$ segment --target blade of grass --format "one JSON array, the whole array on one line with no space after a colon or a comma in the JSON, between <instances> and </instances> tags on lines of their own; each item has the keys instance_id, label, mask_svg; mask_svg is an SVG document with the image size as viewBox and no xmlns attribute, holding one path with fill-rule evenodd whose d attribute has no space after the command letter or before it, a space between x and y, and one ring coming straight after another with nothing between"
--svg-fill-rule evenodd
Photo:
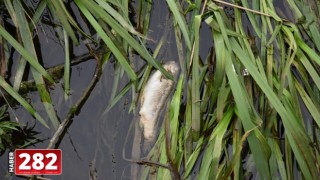
<instances>
[{"instance_id":1,"label":"blade of grass","mask_svg":"<svg viewBox=\"0 0 320 180\"><path fill-rule=\"evenodd\" d=\"M221 33L221 30L218 24L213 18L214 17L209 16L211 17L208 17L205 21L212 29L216 31ZM247 37L240 34L229 29L226 29L226 31L227 35L241 38L247 38Z\"/></svg>"},{"instance_id":2,"label":"blade of grass","mask_svg":"<svg viewBox=\"0 0 320 180\"><path fill-rule=\"evenodd\" d=\"M185 40L186 45L191 52L191 39L190 41L188 30L185 19L182 16L177 6L175 1L173 0L166 0L168 5L176 20L179 26Z\"/></svg>"},{"instance_id":3,"label":"blade of grass","mask_svg":"<svg viewBox=\"0 0 320 180\"><path fill-rule=\"evenodd\" d=\"M302 22L305 18L305 17L301 12L294 1L292 0L288 0L285 2L287 2L290 8L294 13L292 13L295 17L297 21L298 21Z\"/></svg>"},{"instance_id":4,"label":"blade of grass","mask_svg":"<svg viewBox=\"0 0 320 180\"><path fill-rule=\"evenodd\" d=\"M232 139L233 144L232 149L232 153L231 151L229 157L233 157L234 153L236 155L239 150L238 148L241 143L241 135L243 134L242 130L242 126L241 121L238 120L234 121L233 120L232 126L231 126L233 138ZM241 159L239 158L238 160L234 160L234 169L233 167L234 178L238 179L241 177L243 177L243 170L241 166L242 166ZM223 176L222 175L222 172L217 175L219 177Z\"/></svg>"},{"instance_id":5,"label":"blade of grass","mask_svg":"<svg viewBox=\"0 0 320 180\"><path fill-rule=\"evenodd\" d=\"M63 0L59 0L57 1L59 5L62 9L64 14L66 15L64 16L68 18L67 19L73 27L77 30L85 37L93 41L95 40L90 36L85 33L78 25L77 23L70 14L69 10L66 9L68 8L66 8ZM75 41L75 44L78 44L78 41Z\"/></svg>"},{"instance_id":6,"label":"blade of grass","mask_svg":"<svg viewBox=\"0 0 320 180\"><path fill-rule=\"evenodd\" d=\"M115 99L117 91L119 84L120 81L122 76L121 72L121 68L119 67L121 67L119 63L116 63L115 65L114 72L114 76L113 80L112 91L110 96L109 105L107 105L111 108L117 103L112 101L116 100ZM129 89L127 89L125 93L124 91L124 95L123 93L119 100L127 93ZM131 83L130 83L131 85L133 84ZM126 86L127 88L127 85Z\"/></svg>"},{"instance_id":7,"label":"blade of grass","mask_svg":"<svg viewBox=\"0 0 320 180\"><path fill-rule=\"evenodd\" d=\"M108 12L114 19L118 21L121 26L123 27L128 31L133 34L143 38L147 38L146 37L137 31L135 29L130 23L129 25L128 19L126 20L114 9L106 2L101 0L95 0L98 4Z\"/></svg>"},{"instance_id":8,"label":"blade of grass","mask_svg":"<svg viewBox=\"0 0 320 180\"><path fill-rule=\"evenodd\" d=\"M99 6L95 3L91 1L81 0L75 0L76 4L79 4L87 10L93 12L94 15L98 17L95 18L100 18L105 22L112 27L112 29L118 33L125 41L127 41L130 46L137 51L138 54L143 57L146 61L152 65L168 78L173 80L173 79L172 75L165 70L160 63L153 58L147 50L143 44L141 44L136 40L118 23L106 12Z\"/></svg>"},{"instance_id":9,"label":"blade of grass","mask_svg":"<svg viewBox=\"0 0 320 180\"><path fill-rule=\"evenodd\" d=\"M209 174L213 174L215 176L218 174L218 167L222 152L222 147L224 147L222 141L228 126L233 116L234 112L234 108L228 108L225 113L223 117L219 123L214 130L213 130L208 143L207 148L205 151L203 159L199 173L198 179L211 179L213 178L209 178ZM218 177L213 177L215 179Z\"/></svg>"},{"instance_id":10,"label":"blade of grass","mask_svg":"<svg viewBox=\"0 0 320 180\"><path fill-rule=\"evenodd\" d=\"M253 12L246 11L246 13L251 24L254 30L258 37L261 37L262 32L261 31L259 26L255 18L255 14L251 13ZM242 4L245 8L249 8L249 5L247 0L241 0Z\"/></svg>"},{"instance_id":11,"label":"blade of grass","mask_svg":"<svg viewBox=\"0 0 320 180\"><path fill-rule=\"evenodd\" d=\"M313 60L319 65L320 65L320 56L314 51L304 42L299 38L300 37L295 36L295 40L298 46Z\"/></svg>"},{"instance_id":12,"label":"blade of grass","mask_svg":"<svg viewBox=\"0 0 320 180\"><path fill-rule=\"evenodd\" d=\"M230 85L232 92L236 102L239 116L243 124L245 130L248 131L256 126L253 123L253 110L249 103L249 100L247 99L247 95L244 89L244 85L240 81L232 67L233 67L231 51L233 50L232 43L230 43L229 39L226 33L224 24L221 16L218 11L214 11L214 14L217 19L217 21L220 26L222 34L220 35L223 37L225 46L220 46L220 48L227 48L226 55L226 64L225 69ZM269 179L271 178L269 167L267 159L268 159L266 152L268 148L268 146L261 133L258 129L255 129L253 135L248 136L249 143L255 160L256 166L262 178ZM259 148L252 148L257 147Z\"/></svg>"},{"instance_id":13,"label":"blade of grass","mask_svg":"<svg viewBox=\"0 0 320 180\"><path fill-rule=\"evenodd\" d=\"M94 18L88 10L81 1L75 1L78 6L82 12L98 33L117 59L127 73L130 79L134 81L138 78L137 77L135 73L128 63L127 60L116 46L103 30L102 28Z\"/></svg>"},{"instance_id":14,"label":"blade of grass","mask_svg":"<svg viewBox=\"0 0 320 180\"><path fill-rule=\"evenodd\" d=\"M16 100L32 115L43 125L47 128L49 128L49 126L47 124L39 114L33 109L31 105L20 96L0 75L0 86L5 90Z\"/></svg>"},{"instance_id":15,"label":"blade of grass","mask_svg":"<svg viewBox=\"0 0 320 180\"><path fill-rule=\"evenodd\" d=\"M19 23L20 27L19 29L21 37L23 44L26 48L26 50L30 52L35 58L36 61L38 61L36 57L36 52L34 46L32 37L27 20L24 13L25 11L21 5L19 0L14 0L13 2L15 11L17 12L17 22ZM32 67L31 66L31 71L33 75L39 93L43 104L44 104L46 110L55 130L57 130L59 125L60 124L53 107L52 102L50 95L47 90L46 87L44 80L40 73L37 71Z\"/></svg>"},{"instance_id":16,"label":"blade of grass","mask_svg":"<svg viewBox=\"0 0 320 180\"><path fill-rule=\"evenodd\" d=\"M281 117L285 127L290 143L301 168L303 168L303 172L305 176L310 178L316 176L317 169L315 169L316 165L315 165L313 160L314 156L313 152L308 148L310 140L301 126L298 124L293 112L289 113L292 110L286 108L272 91L265 79L260 76L259 73L251 62L247 60L247 56L244 55L243 52L236 41L231 38L232 42L232 49L242 63L247 69L263 92L265 93L271 104L277 111Z\"/></svg>"},{"instance_id":17,"label":"blade of grass","mask_svg":"<svg viewBox=\"0 0 320 180\"><path fill-rule=\"evenodd\" d=\"M13 38L0 24L0 35L5 39L21 54L30 64L33 67L47 79L52 83L54 82L54 81L50 75L46 71L36 60L34 56L29 53L26 49Z\"/></svg>"},{"instance_id":18,"label":"blade of grass","mask_svg":"<svg viewBox=\"0 0 320 180\"><path fill-rule=\"evenodd\" d=\"M297 56L299 59L299 60L303 65L310 76L313 80L318 89L320 89L320 77L316 70L315 69L312 65L308 58L307 58L301 50L298 50L297 55Z\"/></svg>"},{"instance_id":19,"label":"blade of grass","mask_svg":"<svg viewBox=\"0 0 320 180\"><path fill-rule=\"evenodd\" d=\"M47 3L51 3L54 6L55 14L59 19L65 31L67 31L68 34L72 40L75 44L79 44L79 42L69 22L68 21L68 15L62 2L60 1L62 0L57 0L53 1L47 1Z\"/></svg>"},{"instance_id":20,"label":"blade of grass","mask_svg":"<svg viewBox=\"0 0 320 180\"><path fill-rule=\"evenodd\" d=\"M19 62L18 65L14 78L13 88L17 91L19 90L20 86L23 76L27 62L27 61L20 56L18 59ZM6 0L4 2L13 22L18 29L19 27L19 23L18 25L16 14L13 7L12 1ZM17 37L20 38L20 37L21 36Z\"/></svg>"},{"instance_id":21,"label":"blade of grass","mask_svg":"<svg viewBox=\"0 0 320 180\"><path fill-rule=\"evenodd\" d=\"M200 88L199 90L201 79L198 77L200 76L199 71L199 42L200 44L199 33L200 28L201 16L199 15L195 17L195 44L193 60L192 67L192 80L191 84L192 91L191 89L192 95L192 126L193 136L197 139L200 132L201 125L200 116L200 106L201 108L200 99Z\"/></svg>"},{"instance_id":22,"label":"blade of grass","mask_svg":"<svg viewBox=\"0 0 320 180\"><path fill-rule=\"evenodd\" d=\"M230 83L230 86L237 105L238 113L245 130L249 130L255 127L255 126L252 122L252 115L250 115L250 111L252 110L248 103L247 96L244 91L243 87L240 83L235 73L231 67L232 67L231 58L227 53L226 70L227 76ZM266 149L262 149L266 146L264 141L257 138L262 136L260 131L258 129L254 129L254 133L248 137L249 144L250 146L255 160L256 166L261 176L261 178L266 179L270 179L271 174L270 176L268 161L266 160L268 159L267 154L265 154Z\"/></svg>"},{"instance_id":23,"label":"blade of grass","mask_svg":"<svg viewBox=\"0 0 320 180\"><path fill-rule=\"evenodd\" d=\"M191 83L190 81L186 81L187 92L187 101L186 108L185 119L184 124L185 122L184 131L184 140L183 138L184 144L184 155L185 159L184 163L187 164L188 158L189 160L191 153L192 155L193 149L192 133L192 106L191 89Z\"/></svg>"},{"instance_id":24,"label":"blade of grass","mask_svg":"<svg viewBox=\"0 0 320 180\"><path fill-rule=\"evenodd\" d=\"M117 102L123 98L125 94L129 91L132 86L133 82L128 83L120 92L119 92L117 96L116 96L111 100L107 109L105 110L108 111L117 103Z\"/></svg>"},{"instance_id":25,"label":"blade of grass","mask_svg":"<svg viewBox=\"0 0 320 180\"><path fill-rule=\"evenodd\" d=\"M228 179L228 178L232 172L235 166L237 161L239 160L243 146L244 141L247 139L250 134L254 129L250 129L252 130L246 131L246 132L242 137L237 147L237 149L235 153L236 154L234 154L229 166L227 168L224 173L221 173L219 177L216 179ZM263 177L261 177L261 179L266 179Z\"/></svg>"},{"instance_id":26,"label":"blade of grass","mask_svg":"<svg viewBox=\"0 0 320 180\"><path fill-rule=\"evenodd\" d=\"M14 24L17 26L18 22L17 24L17 19L16 14L13 8L12 1L8 0L4 0L5 5L7 10L9 13Z\"/></svg>"},{"instance_id":27,"label":"blade of grass","mask_svg":"<svg viewBox=\"0 0 320 180\"><path fill-rule=\"evenodd\" d=\"M171 144L171 155L173 160L175 160L178 149L178 145L179 127L179 119L178 119L180 112L181 98L184 85L184 75L182 74L181 73L177 84L176 89L173 96L171 101L169 110L170 114L170 124Z\"/></svg>"},{"instance_id":28,"label":"blade of grass","mask_svg":"<svg viewBox=\"0 0 320 180\"><path fill-rule=\"evenodd\" d=\"M69 43L69 39L67 35L67 32L64 30L63 29L64 35L64 41L65 43L64 47L65 51L65 58L64 75L64 86L65 98L66 100L70 93L70 60Z\"/></svg>"},{"instance_id":29,"label":"blade of grass","mask_svg":"<svg viewBox=\"0 0 320 180\"><path fill-rule=\"evenodd\" d=\"M214 78L214 82L213 86L214 86L212 101L215 102L217 97L218 97L222 94L229 94L222 91L220 91L220 87L225 88L225 81L224 83L225 75L225 64L226 58L225 53L226 55L225 48L220 48L220 44L224 44L222 36L214 32L213 31L214 44L216 48L216 60ZM219 103L222 101L218 100L217 103L217 118L219 121L222 117L223 109L221 104Z\"/></svg>"},{"instance_id":30,"label":"blade of grass","mask_svg":"<svg viewBox=\"0 0 320 180\"><path fill-rule=\"evenodd\" d=\"M47 5L46 1L41 1L37 7L37 8L33 15L31 22L29 24L30 29L32 30L36 28L36 26L40 20L45 9L46 9Z\"/></svg>"},{"instance_id":31,"label":"blade of grass","mask_svg":"<svg viewBox=\"0 0 320 180\"><path fill-rule=\"evenodd\" d=\"M198 159L199 155L201 151L201 147L203 144L203 137L202 137L198 140L197 144L192 153L189 157L186 162L185 169L186 167L185 173L183 177L183 179L187 179L190 175L191 172L194 167L196 162Z\"/></svg>"},{"instance_id":32,"label":"blade of grass","mask_svg":"<svg viewBox=\"0 0 320 180\"><path fill-rule=\"evenodd\" d=\"M295 81L295 85L304 103L312 116L314 120L320 128L320 113L317 107L313 104L312 100L305 91L302 87L299 82Z\"/></svg>"},{"instance_id":33,"label":"blade of grass","mask_svg":"<svg viewBox=\"0 0 320 180\"><path fill-rule=\"evenodd\" d=\"M19 60L18 65L14 78L13 88L17 91L19 91L21 84L22 80L25 70L27 62L27 61L21 57L19 57L18 60Z\"/></svg>"},{"instance_id":34,"label":"blade of grass","mask_svg":"<svg viewBox=\"0 0 320 180\"><path fill-rule=\"evenodd\" d=\"M270 159L274 158L276 164L273 164L278 167L274 167L275 171L274 170L273 178L277 178L278 176L277 172L279 172L281 179L288 179L287 176L286 172L286 168L284 162L282 158L282 154L281 150L279 146L279 142L278 142L274 139L269 138L268 141L270 146L273 151L272 150L272 155ZM271 162L270 165L271 166ZM273 168L269 168L271 169Z\"/></svg>"}]
</instances>

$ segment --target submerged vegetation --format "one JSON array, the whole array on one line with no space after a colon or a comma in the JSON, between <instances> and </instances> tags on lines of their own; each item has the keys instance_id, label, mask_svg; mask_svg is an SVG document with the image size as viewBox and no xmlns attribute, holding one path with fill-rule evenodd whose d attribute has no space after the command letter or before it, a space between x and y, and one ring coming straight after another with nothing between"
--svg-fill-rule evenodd
<instances>
[{"instance_id":1,"label":"submerged vegetation","mask_svg":"<svg viewBox=\"0 0 320 180\"><path fill-rule=\"evenodd\" d=\"M18 131L19 124L15 122L9 121L8 120L8 115L5 114L6 111L5 106L2 106L0 110L0 154L2 154L1 152L5 151L12 143L12 132L14 131Z\"/></svg>"},{"instance_id":2,"label":"submerged vegetation","mask_svg":"<svg viewBox=\"0 0 320 180\"><path fill-rule=\"evenodd\" d=\"M257 1L253 0L224 1L216 0L168 0L161 2L149 0L108 0L40 1L33 3L17 0L3 0L1 4L2 13L0 22L1 64L0 86L44 126L57 130L47 148L58 147L56 140L73 117L80 109L94 87L109 59L116 59L114 83L109 108L113 107L125 94L132 92L131 110L135 112L138 102L138 94L143 88L153 68L160 70L166 78L174 79L162 66L160 60L156 58L163 45L164 38L157 42L157 47L151 51L145 45L153 39L148 35L153 9L157 8L156 3L165 3L170 12L168 23L173 25L177 54L176 58L181 70L171 99L168 104L158 138L145 159L138 163L146 165L140 176L144 179L151 176L160 179L174 178L221 179L246 179L250 178L269 179L319 179L320 169L320 40L319 2L310 0L287 0L279 2L268 0ZM90 53L87 55L96 60L97 68L94 78L82 98L71 107L67 117L60 121L53 106L48 87L54 86L61 76L47 70L43 65L35 45L37 27L46 21L45 16L49 16L65 53L65 64L53 70L60 72L64 67L63 78L66 99L70 94L70 68L73 56L72 47L84 42ZM50 124L26 101L21 92L28 69L29 64L34 85L39 93ZM8 141L1 132L15 130L16 124L11 124L9 128L0 121L0 139ZM13 50L19 53L17 69L12 72L10 68ZM211 38L210 51L205 54L200 54L200 50L209 48L201 42L205 38ZM119 91L117 82L122 79L129 79L129 83ZM146 66L138 69L137 62L146 62ZM210 29L210 37L202 33L205 28ZM5 74L12 74L12 83ZM16 31L11 31L12 25Z\"/></svg>"}]
</instances>

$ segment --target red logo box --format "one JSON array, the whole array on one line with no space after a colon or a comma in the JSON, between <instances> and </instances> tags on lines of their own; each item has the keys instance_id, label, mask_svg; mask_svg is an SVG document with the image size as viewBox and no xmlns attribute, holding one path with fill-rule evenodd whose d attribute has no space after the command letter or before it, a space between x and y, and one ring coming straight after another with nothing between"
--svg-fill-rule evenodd
<instances>
[{"instance_id":1,"label":"red logo box","mask_svg":"<svg viewBox=\"0 0 320 180\"><path fill-rule=\"evenodd\" d=\"M14 157L15 161L15 174L18 175L60 175L62 172L62 153L60 149L17 149L16 148Z\"/></svg>"}]
</instances>

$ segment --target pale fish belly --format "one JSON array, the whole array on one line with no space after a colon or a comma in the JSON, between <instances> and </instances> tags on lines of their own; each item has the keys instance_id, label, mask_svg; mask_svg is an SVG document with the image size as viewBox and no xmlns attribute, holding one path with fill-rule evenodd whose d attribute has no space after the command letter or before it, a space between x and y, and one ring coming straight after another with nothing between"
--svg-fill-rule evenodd
<instances>
[{"instance_id":1,"label":"pale fish belly","mask_svg":"<svg viewBox=\"0 0 320 180\"><path fill-rule=\"evenodd\" d=\"M174 85L173 81L164 77L158 69L157 71L152 74L149 79L144 89L141 102L141 108L139 112L140 118L140 125L143 129L144 138L148 140L152 140L155 135L155 126L159 117L160 112L164 105ZM178 64L173 61L169 61L162 66L170 73L175 77L177 76L179 69Z\"/></svg>"}]
</instances>

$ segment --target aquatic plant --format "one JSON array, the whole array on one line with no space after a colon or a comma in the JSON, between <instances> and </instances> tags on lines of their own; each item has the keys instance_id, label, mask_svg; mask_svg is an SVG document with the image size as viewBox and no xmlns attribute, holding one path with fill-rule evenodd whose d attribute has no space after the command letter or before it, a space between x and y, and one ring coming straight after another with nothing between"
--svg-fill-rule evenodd
<instances>
[{"instance_id":1,"label":"aquatic plant","mask_svg":"<svg viewBox=\"0 0 320 180\"><path fill-rule=\"evenodd\" d=\"M9 120L8 116L6 113L6 106L2 106L0 109L0 155L4 151L9 147L13 145L12 144L13 138L12 140L13 131L18 131L19 125L17 122L13 122Z\"/></svg>"}]
</instances>

